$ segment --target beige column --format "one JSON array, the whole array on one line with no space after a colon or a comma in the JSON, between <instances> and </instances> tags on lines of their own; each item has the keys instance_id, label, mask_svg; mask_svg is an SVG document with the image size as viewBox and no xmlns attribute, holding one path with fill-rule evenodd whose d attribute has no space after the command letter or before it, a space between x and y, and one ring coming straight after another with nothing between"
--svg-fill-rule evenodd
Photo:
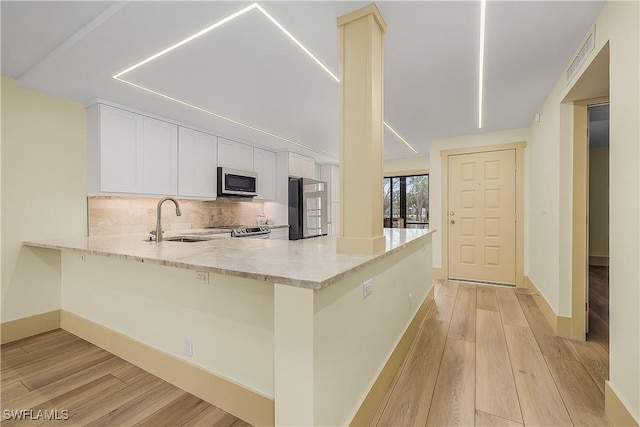
<instances>
[{"instance_id":1,"label":"beige column","mask_svg":"<svg viewBox=\"0 0 640 427\"><path fill-rule=\"evenodd\" d=\"M372 4L337 19L341 40L340 63L340 124L341 216L342 222L341 233L337 241L337 252L375 253L384 250L382 181L383 175L383 37L386 31L386 26L376 5Z\"/></svg>"}]
</instances>

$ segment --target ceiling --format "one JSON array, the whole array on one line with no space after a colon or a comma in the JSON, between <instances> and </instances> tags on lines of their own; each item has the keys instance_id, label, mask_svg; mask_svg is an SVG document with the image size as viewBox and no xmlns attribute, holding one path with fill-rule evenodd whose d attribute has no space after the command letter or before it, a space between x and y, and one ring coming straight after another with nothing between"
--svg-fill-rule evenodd
<instances>
[{"instance_id":1,"label":"ceiling","mask_svg":"<svg viewBox=\"0 0 640 427\"><path fill-rule=\"evenodd\" d=\"M17 79L21 86L87 105L102 99L168 118L232 139L276 150L289 150L312 156L319 162L336 162L338 157L339 83L268 18L267 13L334 74L339 75L339 36L335 18L369 4L365 2L263 2L256 7L199 37L121 76L127 83L116 80L113 76L195 33L253 4L241 1L35 2L1 1L1 74ZM385 127L385 158L427 156L430 139L528 126L604 4L599 1L489 1L486 8L485 80L484 87L484 127L478 130L478 74L480 2L459 1L384 1L376 3L388 26L385 41L385 121L418 152L414 152L392 132Z\"/></svg>"}]
</instances>

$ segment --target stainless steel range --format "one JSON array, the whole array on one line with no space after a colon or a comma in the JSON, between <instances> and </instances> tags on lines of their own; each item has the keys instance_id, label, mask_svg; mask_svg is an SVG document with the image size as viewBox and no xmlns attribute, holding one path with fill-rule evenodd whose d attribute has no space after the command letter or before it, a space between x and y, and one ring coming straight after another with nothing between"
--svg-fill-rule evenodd
<instances>
[{"instance_id":1,"label":"stainless steel range","mask_svg":"<svg viewBox=\"0 0 640 427\"><path fill-rule=\"evenodd\" d=\"M215 226L209 226L204 228L210 229L221 230L230 230L230 237L256 238L270 238L271 231L268 226L263 226L247 227L240 225L217 225Z\"/></svg>"},{"instance_id":2,"label":"stainless steel range","mask_svg":"<svg viewBox=\"0 0 640 427\"><path fill-rule=\"evenodd\" d=\"M231 230L231 237L254 238L258 238L269 239L271 231L269 227L263 226L259 226L257 227L236 228Z\"/></svg>"}]
</instances>

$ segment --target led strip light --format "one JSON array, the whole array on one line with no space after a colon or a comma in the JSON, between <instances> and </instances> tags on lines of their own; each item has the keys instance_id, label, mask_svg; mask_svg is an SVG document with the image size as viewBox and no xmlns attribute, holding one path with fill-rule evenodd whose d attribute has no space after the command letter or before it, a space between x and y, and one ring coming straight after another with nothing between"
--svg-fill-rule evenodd
<instances>
[{"instance_id":1,"label":"led strip light","mask_svg":"<svg viewBox=\"0 0 640 427\"><path fill-rule=\"evenodd\" d=\"M486 10L486 0L480 0L480 5L481 9L480 14L480 24L479 67L479 72L478 113L478 128L483 128L483 91L484 69L485 34Z\"/></svg>"},{"instance_id":2,"label":"led strip light","mask_svg":"<svg viewBox=\"0 0 640 427\"><path fill-rule=\"evenodd\" d=\"M337 82L340 82L339 78L333 73L285 28L258 4L254 3L211 25L137 63L113 76L113 78L121 82L153 94L180 104L241 126L284 141L328 157L336 159L336 157L330 154L282 136L250 125L178 99L153 90L124 79L124 75L178 48L195 39L200 37L242 15L254 9L259 11L298 46L302 50L328 74ZM390 126L384 121L384 126L388 129L410 149L414 153L418 152Z\"/></svg>"}]
</instances>

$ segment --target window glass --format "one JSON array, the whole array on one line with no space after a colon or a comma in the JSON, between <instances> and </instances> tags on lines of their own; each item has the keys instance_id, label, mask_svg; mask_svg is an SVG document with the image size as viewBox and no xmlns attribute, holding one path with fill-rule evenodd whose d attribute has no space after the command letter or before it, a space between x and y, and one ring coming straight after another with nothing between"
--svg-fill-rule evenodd
<instances>
[{"instance_id":1,"label":"window glass","mask_svg":"<svg viewBox=\"0 0 640 427\"><path fill-rule=\"evenodd\" d=\"M429 175L423 175L387 177L383 179L383 201L384 209L385 227L428 228L429 216Z\"/></svg>"},{"instance_id":2,"label":"window glass","mask_svg":"<svg viewBox=\"0 0 640 427\"><path fill-rule=\"evenodd\" d=\"M401 207L400 198L400 178L392 178L392 208L393 218L400 218L401 214L400 211Z\"/></svg>"},{"instance_id":3,"label":"window glass","mask_svg":"<svg viewBox=\"0 0 640 427\"><path fill-rule=\"evenodd\" d=\"M383 183L383 194L384 218L389 218L391 211L391 178L384 178Z\"/></svg>"}]
</instances>

